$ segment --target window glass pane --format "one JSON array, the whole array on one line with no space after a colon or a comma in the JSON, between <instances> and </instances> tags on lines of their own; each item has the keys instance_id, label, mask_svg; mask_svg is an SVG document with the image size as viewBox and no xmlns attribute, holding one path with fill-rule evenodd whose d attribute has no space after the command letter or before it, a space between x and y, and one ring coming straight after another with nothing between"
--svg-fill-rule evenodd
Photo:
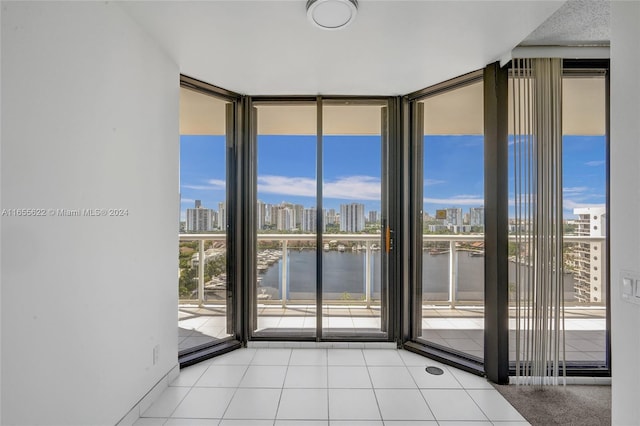
<instances>
[{"instance_id":1,"label":"window glass pane","mask_svg":"<svg viewBox=\"0 0 640 426\"><path fill-rule=\"evenodd\" d=\"M563 186L564 258L565 340L566 360L571 364L606 366L606 305L608 284L607 245L607 207L606 109L605 76L564 76L563 81L563 168L562 172ZM510 291L510 301L512 306L510 324L510 360L515 363L515 293ZM516 266L514 258L517 248L512 238L509 245L509 273L510 289L514 289ZM509 186L510 196L513 197L515 181L513 175L513 144L509 145ZM516 225L513 207L510 206L510 233L514 232ZM510 102L512 102L510 82Z\"/></svg>"},{"instance_id":2,"label":"window glass pane","mask_svg":"<svg viewBox=\"0 0 640 426\"><path fill-rule=\"evenodd\" d=\"M323 214L325 225L325 236L323 240L323 336L373 335L384 338L386 327L383 323L382 311L386 300L386 285L382 279L383 264L386 260L382 248L382 224L387 215L382 202L383 169L383 123L386 127L386 103L369 104L362 102L354 103L350 101L324 101L323 107Z\"/></svg>"},{"instance_id":3,"label":"window glass pane","mask_svg":"<svg viewBox=\"0 0 640 426\"><path fill-rule=\"evenodd\" d=\"M227 101L185 88L180 88L180 233L178 286L179 302L179 350L186 350L203 344L212 343L229 336L231 331L227 330L226 217L226 109ZM197 238L192 234L208 234L203 238Z\"/></svg>"},{"instance_id":4,"label":"window glass pane","mask_svg":"<svg viewBox=\"0 0 640 426\"><path fill-rule=\"evenodd\" d=\"M256 203L257 225L257 291L256 295L257 323L253 334L294 334L298 336L314 336L316 329L316 165L316 103L274 104L257 105L257 196Z\"/></svg>"},{"instance_id":5,"label":"window glass pane","mask_svg":"<svg viewBox=\"0 0 640 426\"><path fill-rule=\"evenodd\" d=\"M427 98L419 102L424 105L423 174L423 197L422 310L422 339L433 345L479 359L483 359L484 329L484 163L483 82L478 82Z\"/></svg>"}]
</instances>

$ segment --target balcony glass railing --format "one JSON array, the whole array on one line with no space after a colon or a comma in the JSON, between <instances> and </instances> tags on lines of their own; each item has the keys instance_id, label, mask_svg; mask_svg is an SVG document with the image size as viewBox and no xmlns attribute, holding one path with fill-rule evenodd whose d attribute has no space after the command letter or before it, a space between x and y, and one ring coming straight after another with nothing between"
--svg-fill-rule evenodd
<instances>
[{"instance_id":1,"label":"balcony glass railing","mask_svg":"<svg viewBox=\"0 0 640 426\"><path fill-rule=\"evenodd\" d=\"M483 303L484 235L423 235L423 300L424 304L445 305L453 308L457 305L477 305ZM380 265L382 258L381 237L377 234L325 234L323 238L323 300L333 303L372 306L380 303L381 282ZM257 267L257 301L264 304L314 303L315 283L316 236L312 234L258 234ZM222 234L180 234L179 294L181 303L212 304L224 304L226 299L226 236ZM565 302L567 306L603 306L606 300L605 285L606 269L604 247L605 237L565 236ZM514 276L516 265L514 256L510 256L510 277ZM511 252L518 246L515 237L510 237ZM204 258L205 268L200 268L200 258ZM510 301L516 302L512 290Z\"/></svg>"}]
</instances>

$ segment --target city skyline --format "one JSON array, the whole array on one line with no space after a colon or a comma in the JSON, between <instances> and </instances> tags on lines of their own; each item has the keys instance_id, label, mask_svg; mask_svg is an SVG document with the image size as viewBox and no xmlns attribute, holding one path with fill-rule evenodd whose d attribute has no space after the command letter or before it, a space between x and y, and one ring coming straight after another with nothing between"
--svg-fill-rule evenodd
<instances>
[{"instance_id":1,"label":"city skyline","mask_svg":"<svg viewBox=\"0 0 640 426\"><path fill-rule=\"evenodd\" d=\"M484 207L484 188L483 135L429 135L425 137L424 156L424 211L434 215L437 209ZM364 203L366 211L382 211L380 203L381 171L380 137L376 136L327 136L324 140L324 192L323 207L338 209L340 204L355 202ZM300 204L307 208L316 208L316 136L278 136L270 135L258 137L258 198L269 205L284 202ZM203 204L214 206L225 200L226 143L224 136L181 136L180 163L181 220L185 220L186 209L192 206L196 199L202 200ZM564 213L566 219L574 218L573 209L588 206L603 206L606 201L606 156L604 136L576 136L568 135L564 137L563 175ZM513 169L509 174L510 216L513 216ZM513 142L509 143L509 161L511 165L513 156Z\"/></svg>"}]
</instances>

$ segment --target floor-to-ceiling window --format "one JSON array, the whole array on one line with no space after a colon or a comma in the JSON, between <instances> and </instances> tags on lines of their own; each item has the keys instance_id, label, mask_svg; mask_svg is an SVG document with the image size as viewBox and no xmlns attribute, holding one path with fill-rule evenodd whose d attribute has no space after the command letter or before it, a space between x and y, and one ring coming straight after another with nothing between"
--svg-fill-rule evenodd
<instances>
[{"instance_id":1,"label":"floor-to-ceiling window","mask_svg":"<svg viewBox=\"0 0 640 426\"><path fill-rule=\"evenodd\" d=\"M229 276L228 215L228 154L234 145L233 136L234 110L232 100L216 93L203 84L193 85L188 78L183 78L180 94L180 223L176 225L180 233L178 252L179 259L178 282L179 309L178 320L179 353L184 355L228 339L234 335L232 316L232 284Z\"/></svg>"},{"instance_id":2,"label":"floor-to-ceiling window","mask_svg":"<svg viewBox=\"0 0 640 426\"><path fill-rule=\"evenodd\" d=\"M592 64L581 65L578 61L566 61L562 83L562 201L564 289L564 351L568 367L603 371L608 369L608 292L609 285L608 256L608 151L607 128L607 64L602 62L595 69ZM516 270L515 256L518 249L523 253L523 247L519 247L512 235L528 224L516 222L513 218L513 205L510 210L509 282L514 283ZM510 291L510 360L515 361L515 293ZM514 175L514 152L513 141L510 136L509 157L510 194L514 193L519 177ZM520 264L521 272L529 267Z\"/></svg>"},{"instance_id":3,"label":"floor-to-ceiling window","mask_svg":"<svg viewBox=\"0 0 640 426\"><path fill-rule=\"evenodd\" d=\"M255 99L252 104L254 181L255 252L252 256L255 267L255 281L252 285L251 334L257 338L309 338L336 339L345 338L386 339L388 297L387 292L386 216L385 189L388 137L387 100L345 99Z\"/></svg>"}]
</instances>

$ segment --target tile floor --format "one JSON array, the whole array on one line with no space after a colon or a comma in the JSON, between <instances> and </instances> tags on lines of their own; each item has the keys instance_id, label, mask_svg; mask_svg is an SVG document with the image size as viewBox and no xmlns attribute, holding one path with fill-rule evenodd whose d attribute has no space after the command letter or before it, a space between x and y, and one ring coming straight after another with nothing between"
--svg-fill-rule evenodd
<instances>
[{"instance_id":1,"label":"tile floor","mask_svg":"<svg viewBox=\"0 0 640 426\"><path fill-rule=\"evenodd\" d=\"M330 426L473 425L528 425L525 419L484 379L403 350L387 349L324 349L244 348L181 370L179 376L143 414L134 426L226 426L289 425L293 426L320 425ZM431 365L441 367L445 374L437 376L428 374L424 368Z\"/></svg>"}]
</instances>

